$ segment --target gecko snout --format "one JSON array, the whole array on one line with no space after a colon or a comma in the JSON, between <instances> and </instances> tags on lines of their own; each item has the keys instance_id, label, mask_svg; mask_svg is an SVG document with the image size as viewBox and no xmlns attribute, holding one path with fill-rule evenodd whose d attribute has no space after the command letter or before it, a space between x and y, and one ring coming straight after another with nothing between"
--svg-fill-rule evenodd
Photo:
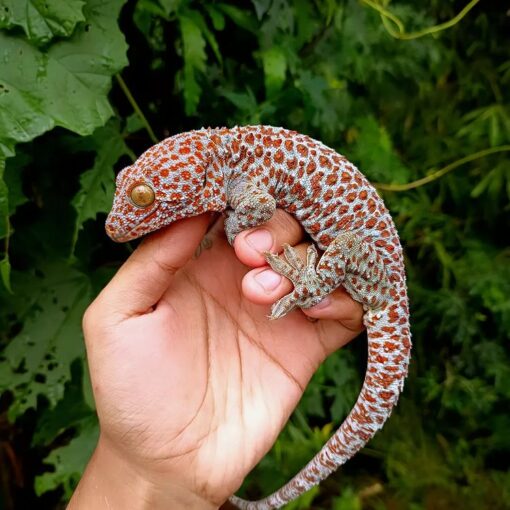
<instances>
[{"instance_id":1,"label":"gecko snout","mask_svg":"<svg viewBox=\"0 0 510 510\"><path fill-rule=\"evenodd\" d=\"M108 236L114 241L119 242L120 240L121 235L117 228L110 223L108 221L105 226L105 230Z\"/></svg>"},{"instance_id":2,"label":"gecko snout","mask_svg":"<svg viewBox=\"0 0 510 510\"><path fill-rule=\"evenodd\" d=\"M123 242L125 239L125 233L117 215L110 213L106 219L105 228L106 233L113 241L118 242Z\"/></svg>"}]
</instances>

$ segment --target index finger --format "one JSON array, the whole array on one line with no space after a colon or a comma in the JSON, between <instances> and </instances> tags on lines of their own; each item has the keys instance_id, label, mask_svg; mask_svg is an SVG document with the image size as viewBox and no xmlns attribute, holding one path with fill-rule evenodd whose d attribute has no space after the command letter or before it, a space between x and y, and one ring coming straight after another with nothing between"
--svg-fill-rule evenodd
<instances>
[{"instance_id":1,"label":"index finger","mask_svg":"<svg viewBox=\"0 0 510 510\"><path fill-rule=\"evenodd\" d=\"M93 305L102 314L124 318L145 313L150 310L160 299L171 283L173 276L190 259L205 233L210 220L209 213L181 220L151 235L143 241L131 255L96 299Z\"/></svg>"}]
</instances>

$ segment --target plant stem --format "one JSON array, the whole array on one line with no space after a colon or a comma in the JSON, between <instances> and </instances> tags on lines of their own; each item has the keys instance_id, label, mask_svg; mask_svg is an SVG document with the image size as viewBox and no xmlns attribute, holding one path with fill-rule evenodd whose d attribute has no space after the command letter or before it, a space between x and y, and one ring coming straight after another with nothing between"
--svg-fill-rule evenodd
<instances>
[{"instance_id":1,"label":"plant stem","mask_svg":"<svg viewBox=\"0 0 510 510\"><path fill-rule=\"evenodd\" d=\"M116 74L115 77L117 81L136 114L138 115L144 126L150 138L153 143L158 143L159 141L146 118L133 96L130 90L120 74Z\"/></svg>"}]
</instances>

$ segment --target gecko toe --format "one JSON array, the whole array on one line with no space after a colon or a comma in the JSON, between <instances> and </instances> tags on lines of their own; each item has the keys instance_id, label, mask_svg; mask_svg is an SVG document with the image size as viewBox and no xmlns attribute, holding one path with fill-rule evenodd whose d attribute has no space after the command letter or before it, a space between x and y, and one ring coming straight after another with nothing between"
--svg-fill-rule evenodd
<instances>
[{"instance_id":1,"label":"gecko toe","mask_svg":"<svg viewBox=\"0 0 510 510\"><path fill-rule=\"evenodd\" d=\"M269 317L272 321L283 317L286 315L296 307L296 301L293 297L293 294L288 294L273 304L271 309L271 313Z\"/></svg>"}]
</instances>

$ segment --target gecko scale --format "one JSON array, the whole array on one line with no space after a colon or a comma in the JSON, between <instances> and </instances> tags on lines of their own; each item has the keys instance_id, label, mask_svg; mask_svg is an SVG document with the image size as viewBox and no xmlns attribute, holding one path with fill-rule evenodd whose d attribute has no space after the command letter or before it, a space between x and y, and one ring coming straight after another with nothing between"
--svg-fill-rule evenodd
<instances>
[{"instance_id":1,"label":"gecko scale","mask_svg":"<svg viewBox=\"0 0 510 510\"><path fill-rule=\"evenodd\" d=\"M323 480L364 446L385 423L397 401L407 374L411 348L408 304L402 250L393 221L383 202L369 182L348 160L320 142L294 131L268 126L249 126L233 128L203 129L173 136L149 148L136 162L118 174L113 207L106 224L107 234L117 241L127 241L156 230L177 220L210 211L225 212L225 233L231 244L240 232L267 222L278 207L294 216L324 253L319 259L315 245L308 248L306 262L302 261L291 246L284 246L284 258L266 253L266 260L273 269L293 282L294 290L274 304L271 310L271 318L282 317L296 307L307 308L316 304L341 285L352 297L363 305L368 338L368 359L366 376L358 399L348 417L315 457L289 482L275 493L260 501L249 502L232 495L231 502L240 509L265 510L281 507Z\"/></svg>"}]
</instances>

